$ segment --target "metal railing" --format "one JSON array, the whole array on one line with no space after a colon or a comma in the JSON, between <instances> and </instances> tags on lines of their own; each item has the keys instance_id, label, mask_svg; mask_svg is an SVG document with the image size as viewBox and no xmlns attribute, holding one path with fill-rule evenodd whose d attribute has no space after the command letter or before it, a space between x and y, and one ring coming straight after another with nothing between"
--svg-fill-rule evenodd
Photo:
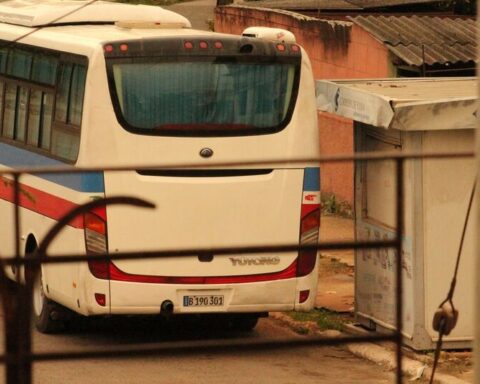
<instances>
[{"instance_id":1,"label":"metal railing","mask_svg":"<svg viewBox=\"0 0 480 384\"><path fill-rule=\"evenodd\" d=\"M19 168L0 171L0 178L12 183L15 235L15 258L2 258L0 253L0 292L5 318L5 354L0 356L0 362L6 365L6 384L32 384L32 367L34 363L58 360L80 360L84 359L125 358L158 355L181 355L202 353L217 354L247 350L266 350L318 345L337 345L373 341L393 341L396 345L396 384L402 383L402 337L403 299L402 262L401 258L404 221L404 164L407 159L462 158L475 156L473 152L453 153L388 153L362 154L343 156L329 156L288 161L289 165L296 164L393 160L396 164L396 221L395 238L385 241L321 242L317 245L305 245L291 244L199 249L176 249L146 252L145 251L121 253L113 255L62 255L48 256L48 247L62 228L73 218L95 207L113 204L126 204L144 207L153 207L149 203L132 196L118 196L93 201L75 208L56 223L41 242L35 254L21 257L20 179L25 174L81 173L88 172L109 171L113 172L144 169L154 169L205 168L205 165L193 164L182 164L165 166L109 167L74 168L70 167ZM271 341L243 340L161 343L147 346L126 346L88 351L32 352L31 318L33 284L34 276L39 270L41 264L68 263L83 261L120 260L146 258L175 258L196 255L206 252L218 255L259 253L273 252L282 253L300 250L314 250L373 249L386 248L394 249L396 253L396 279L395 330L388 334L379 334L363 336L343 336L336 338L328 338L317 336L301 339L280 339ZM285 165L285 161L277 160L210 164L209 167L244 166ZM25 270L26 284L17 284L6 277L5 270L6 266L14 266L19 278L22 265Z\"/></svg>"}]
</instances>

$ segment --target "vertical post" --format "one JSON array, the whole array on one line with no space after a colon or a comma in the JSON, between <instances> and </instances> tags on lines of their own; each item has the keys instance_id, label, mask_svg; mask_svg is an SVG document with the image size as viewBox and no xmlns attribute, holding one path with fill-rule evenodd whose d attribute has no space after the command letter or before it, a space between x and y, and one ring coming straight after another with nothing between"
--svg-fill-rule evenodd
<instances>
[{"instance_id":1,"label":"vertical post","mask_svg":"<svg viewBox=\"0 0 480 384\"><path fill-rule=\"evenodd\" d=\"M20 193L19 174L13 174L14 225L15 229L14 233L15 237L15 270L16 282L5 279L2 287L5 313L5 348L7 356L6 375L6 380L7 384L30 384L32 379L31 360L27 356L31 351L31 338L30 313L31 295L25 285L21 283L20 226Z\"/></svg>"},{"instance_id":2,"label":"vertical post","mask_svg":"<svg viewBox=\"0 0 480 384\"><path fill-rule=\"evenodd\" d=\"M472 292L474 299L474 318L469 320L473 321L474 327L474 341L473 345L474 359L474 384L480 384L480 324L477 320L480 315L480 279L475 276L474 292ZM480 192L480 158L479 154L480 146L480 135L479 112L478 103L477 106L476 150L476 179L477 181L476 190ZM475 275L479 273L480 269L480 237L477 236L475 252L477 256L475 259ZM480 205L477 198L475 231L477 231L480 224ZM480 5L477 8L477 21L480 16ZM480 57L480 46L477 50L477 58ZM480 90L480 79L477 85L477 89ZM478 69L477 71L477 79L478 77ZM477 35L477 42L479 38Z\"/></svg>"},{"instance_id":3,"label":"vertical post","mask_svg":"<svg viewBox=\"0 0 480 384\"><path fill-rule=\"evenodd\" d=\"M397 181L396 189L397 193L396 204L396 253L397 257L396 270L396 380L397 384L402 384L402 349L403 309L403 291L402 268L402 245L404 222L404 163L405 159L399 157L396 161L396 183Z\"/></svg>"}]
</instances>

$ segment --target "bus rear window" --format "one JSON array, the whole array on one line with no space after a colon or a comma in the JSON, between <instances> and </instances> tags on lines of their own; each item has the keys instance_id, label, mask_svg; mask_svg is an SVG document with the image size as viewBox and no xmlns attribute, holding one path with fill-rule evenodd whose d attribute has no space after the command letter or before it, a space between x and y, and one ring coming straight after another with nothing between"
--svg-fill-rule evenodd
<instances>
[{"instance_id":1,"label":"bus rear window","mask_svg":"<svg viewBox=\"0 0 480 384\"><path fill-rule=\"evenodd\" d=\"M144 134L180 136L231 136L253 134L264 134L279 131L287 124L292 112L297 93L299 70L297 64L276 62L264 63L216 61L212 59L203 61L149 62L126 62L112 63L110 70L111 89L118 118L125 128L132 132Z\"/></svg>"}]
</instances>

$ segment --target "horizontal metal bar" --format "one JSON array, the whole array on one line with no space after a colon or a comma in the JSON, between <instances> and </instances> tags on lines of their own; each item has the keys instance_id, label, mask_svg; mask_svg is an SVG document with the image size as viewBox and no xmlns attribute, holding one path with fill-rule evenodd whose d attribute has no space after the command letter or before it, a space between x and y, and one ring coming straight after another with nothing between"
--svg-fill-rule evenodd
<instances>
[{"instance_id":1,"label":"horizontal metal bar","mask_svg":"<svg viewBox=\"0 0 480 384\"><path fill-rule=\"evenodd\" d=\"M240 166L290 165L312 163L342 162L361 161L369 160L374 161L400 159L420 159L461 158L472 157L476 154L471 151L465 151L463 152L384 152L372 153L346 154L323 156L312 158L305 158L289 160L279 159L272 159L260 161L256 160L236 162L209 162L208 164L196 162L192 163L162 164L149 164L151 165L139 164L127 166L75 167L70 166L54 167L27 167L12 169L0 169L0 175L5 174L19 174L26 173L30 174L51 173L73 173L90 172L113 171L135 171L139 169L146 170L173 169L211 169L217 167L224 167L229 166L233 167Z\"/></svg>"},{"instance_id":2,"label":"horizontal metal bar","mask_svg":"<svg viewBox=\"0 0 480 384\"><path fill-rule=\"evenodd\" d=\"M246 342L241 340L216 340L173 343L175 342L159 343L153 345L123 346L101 350L72 351L58 352L41 352L10 356L5 354L0 357L0 363L17 362L19 357L28 359L38 362L44 361L77 360L84 360L104 358L128 358L149 356L196 355L202 353L237 353L241 351L277 350L291 348L333 345L340 345L350 343L389 341L395 341L395 334L387 335L357 336L346 336L335 338L329 338L318 336L296 339L290 338L286 338L264 341L250 341Z\"/></svg>"},{"instance_id":3,"label":"horizontal metal bar","mask_svg":"<svg viewBox=\"0 0 480 384\"><path fill-rule=\"evenodd\" d=\"M198 254L231 255L261 253L283 253L295 251L330 250L357 249L393 248L398 246L398 241L394 240L389 241L361 242L352 242L324 243L316 245L303 245L293 244L237 247L211 248L195 248L182 250L174 249L158 251L139 251L125 252L110 254L96 254L90 255L80 254L43 256L39 255L35 258L23 258L19 261L12 258L3 258L4 265L31 265L40 264L71 263L83 261L89 261L142 259L165 258L190 257L200 255Z\"/></svg>"}]
</instances>

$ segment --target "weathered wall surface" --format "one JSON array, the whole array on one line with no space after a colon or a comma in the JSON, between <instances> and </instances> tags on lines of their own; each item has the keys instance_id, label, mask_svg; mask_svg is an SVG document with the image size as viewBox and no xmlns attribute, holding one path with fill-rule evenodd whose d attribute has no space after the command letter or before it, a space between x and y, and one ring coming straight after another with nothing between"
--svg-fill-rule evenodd
<instances>
[{"instance_id":1,"label":"weathered wall surface","mask_svg":"<svg viewBox=\"0 0 480 384\"><path fill-rule=\"evenodd\" d=\"M295 34L298 43L303 46L309 55L312 65L315 79L377 78L390 77L390 69L388 49L376 40L367 32L350 22L321 20L286 11L238 6L227 6L215 8L215 31L224 33L241 34L244 29L251 26L263 26L287 29ZM323 155L345 153L351 153L353 149L353 125L351 121L325 113L319 113L320 146ZM353 203L353 164L341 163L334 163L322 166L322 191L335 194L338 199Z\"/></svg>"}]
</instances>

